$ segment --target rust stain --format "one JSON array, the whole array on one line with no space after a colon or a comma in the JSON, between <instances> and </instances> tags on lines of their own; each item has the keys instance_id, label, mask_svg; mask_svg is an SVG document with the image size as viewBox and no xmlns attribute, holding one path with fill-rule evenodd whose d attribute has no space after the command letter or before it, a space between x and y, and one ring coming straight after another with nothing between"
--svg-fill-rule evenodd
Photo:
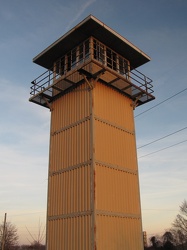
<instances>
[{"instance_id":1,"label":"rust stain","mask_svg":"<svg viewBox=\"0 0 187 250\"><path fill-rule=\"evenodd\" d=\"M94 202L95 204L96 194L96 171L94 169Z\"/></svg>"},{"instance_id":2,"label":"rust stain","mask_svg":"<svg viewBox=\"0 0 187 250\"><path fill-rule=\"evenodd\" d=\"M94 242L94 250L97 250L97 247L96 240ZM95 239L96 239L96 224L94 227L94 231Z\"/></svg>"}]
</instances>

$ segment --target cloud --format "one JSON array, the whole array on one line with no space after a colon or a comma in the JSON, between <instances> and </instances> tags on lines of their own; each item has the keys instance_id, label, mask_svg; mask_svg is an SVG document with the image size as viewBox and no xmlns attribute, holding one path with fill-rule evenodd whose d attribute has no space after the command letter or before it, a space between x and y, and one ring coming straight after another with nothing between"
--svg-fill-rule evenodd
<instances>
[{"instance_id":1,"label":"cloud","mask_svg":"<svg viewBox=\"0 0 187 250\"><path fill-rule=\"evenodd\" d=\"M95 2L97 1L95 0L90 0L86 2L85 2L81 5L79 6L81 7L75 6L78 7L77 10L77 12L73 19L71 20L66 28L66 30L69 30L74 23L80 18L87 8ZM77 3L79 3L78 1Z\"/></svg>"},{"instance_id":2,"label":"cloud","mask_svg":"<svg viewBox=\"0 0 187 250\"><path fill-rule=\"evenodd\" d=\"M11 215L16 209L21 213L29 209L34 211L39 209L41 207L45 207L46 201L47 179L48 166L49 130L50 114L48 110L28 102L28 89L16 82L12 82L6 79L1 79L0 86L2 92L1 99L1 112L0 135L0 164L1 168L0 183L0 196L2 208L7 210Z\"/></svg>"}]
</instances>

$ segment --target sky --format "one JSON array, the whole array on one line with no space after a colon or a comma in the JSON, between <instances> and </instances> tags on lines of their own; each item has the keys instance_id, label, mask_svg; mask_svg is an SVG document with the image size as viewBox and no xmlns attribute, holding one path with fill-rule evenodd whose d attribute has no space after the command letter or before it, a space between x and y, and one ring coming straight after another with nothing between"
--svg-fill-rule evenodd
<instances>
[{"instance_id":1,"label":"sky","mask_svg":"<svg viewBox=\"0 0 187 250\"><path fill-rule=\"evenodd\" d=\"M7 213L7 219L17 226L20 239L20 243L29 243L33 238L37 239L40 229L45 228L47 191L49 140L50 114L49 110L29 102L31 81L43 73L45 69L33 63L32 59L39 53L89 15L93 15L127 39L150 56L153 60L137 69L153 80L155 100L136 108L134 113L135 117L137 147L142 215L143 230L147 232L148 237L158 234L163 234L171 225L179 211L179 207L187 196L187 116L186 112L187 104L187 6L186 0L92 0L34 0L30 1L20 0L0 0L1 5L0 14L0 117L0 221L4 219L4 214Z\"/></svg>"}]
</instances>

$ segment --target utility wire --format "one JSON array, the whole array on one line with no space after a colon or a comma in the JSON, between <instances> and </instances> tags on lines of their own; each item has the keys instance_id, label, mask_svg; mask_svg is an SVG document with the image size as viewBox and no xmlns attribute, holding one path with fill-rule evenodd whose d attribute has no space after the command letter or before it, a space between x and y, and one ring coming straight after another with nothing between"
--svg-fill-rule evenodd
<instances>
[{"instance_id":1,"label":"utility wire","mask_svg":"<svg viewBox=\"0 0 187 250\"><path fill-rule=\"evenodd\" d=\"M156 151L150 153L139 157L137 158L142 158L156 153L167 149L172 147L176 146L185 142L187 142L187 138L186 140L179 142L175 144L169 146Z\"/></svg>"},{"instance_id":2,"label":"utility wire","mask_svg":"<svg viewBox=\"0 0 187 250\"><path fill-rule=\"evenodd\" d=\"M144 111L135 116L135 118L151 110L165 102L169 100L178 95L187 90L187 88L183 89L183 90L179 92L164 100L159 103Z\"/></svg>"},{"instance_id":3,"label":"utility wire","mask_svg":"<svg viewBox=\"0 0 187 250\"><path fill-rule=\"evenodd\" d=\"M148 211L148 210L155 211L179 211L176 209L168 209L166 208L167 209L162 208L164 209L160 208L156 208L154 209L144 208L146 209L142 208L141 210Z\"/></svg>"},{"instance_id":4,"label":"utility wire","mask_svg":"<svg viewBox=\"0 0 187 250\"><path fill-rule=\"evenodd\" d=\"M187 129L187 126L183 128L172 133L166 135L155 140L141 146L136 149L139 149L149 145L161 140L166 138L179 132L183 130Z\"/></svg>"}]
</instances>

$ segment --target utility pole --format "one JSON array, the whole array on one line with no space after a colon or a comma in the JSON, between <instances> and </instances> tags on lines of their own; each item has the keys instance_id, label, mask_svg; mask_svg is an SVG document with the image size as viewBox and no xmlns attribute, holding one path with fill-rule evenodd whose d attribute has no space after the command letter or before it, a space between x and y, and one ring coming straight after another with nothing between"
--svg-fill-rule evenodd
<instances>
[{"instance_id":1,"label":"utility pole","mask_svg":"<svg viewBox=\"0 0 187 250\"><path fill-rule=\"evenodd\" d=\"M5 213L4 220L3 232L2 241L2 250L4 250L5 242L6 228L6 221L7 213Z\"/></svg>"}]
</instances>

